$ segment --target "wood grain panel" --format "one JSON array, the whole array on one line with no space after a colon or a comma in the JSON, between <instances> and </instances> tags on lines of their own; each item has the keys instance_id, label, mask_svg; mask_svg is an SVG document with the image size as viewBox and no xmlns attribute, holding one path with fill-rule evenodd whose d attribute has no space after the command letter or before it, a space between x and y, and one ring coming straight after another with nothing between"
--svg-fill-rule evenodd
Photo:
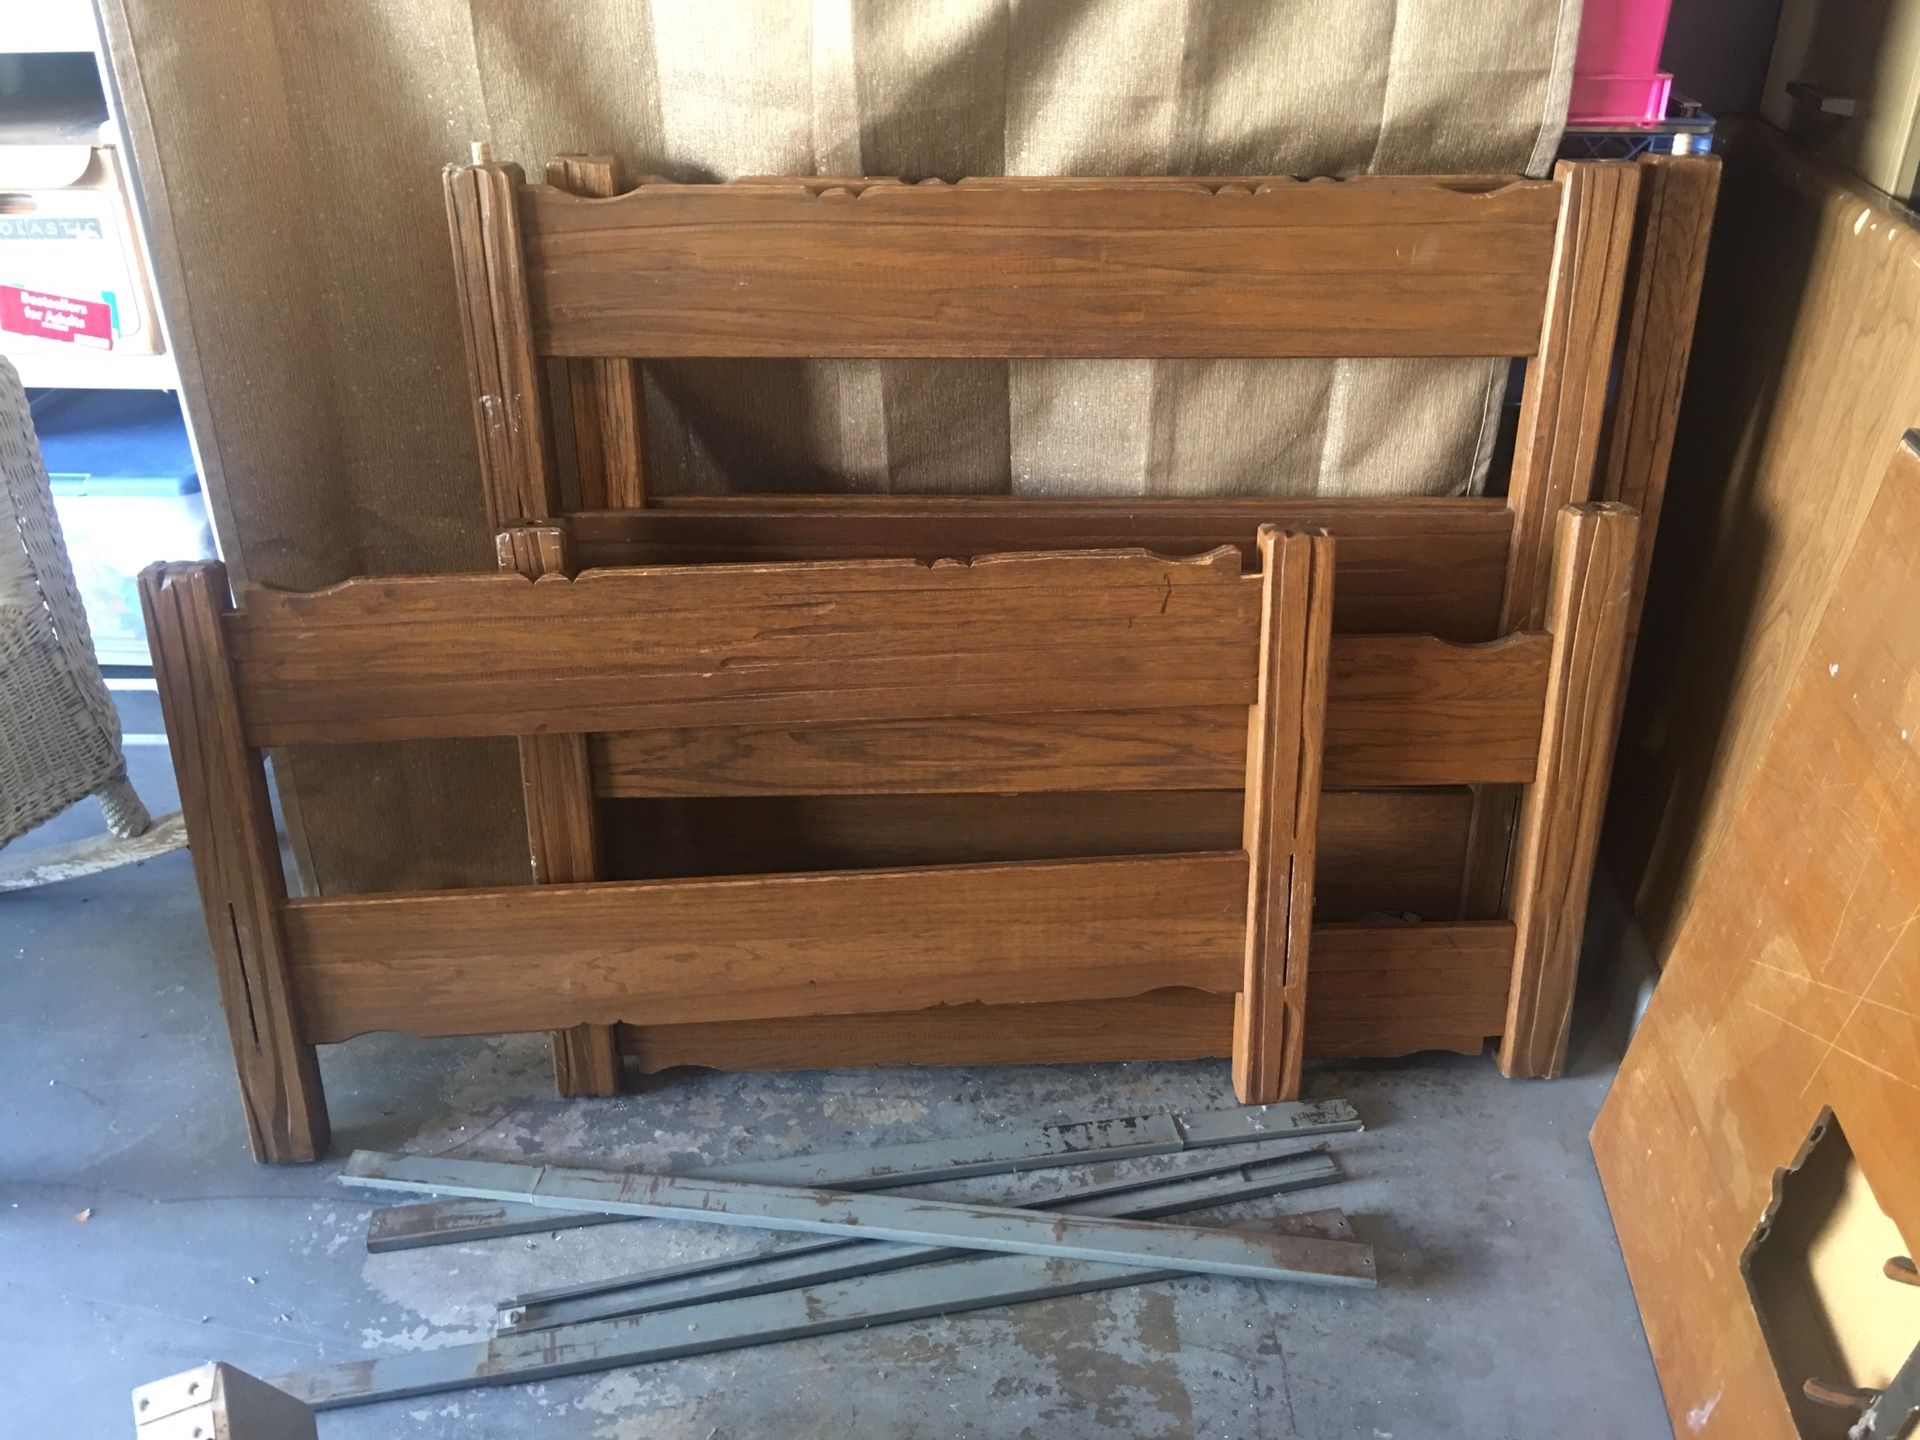
<instances>
[{"instance_id":1,"label":"wood grain panel","mask_svg":"<svg viewBox=\"0 0 1920 1440\"><path fill-rule=\"evenodd\" d=\"M564 356L1090 357L1525 355L1537 345L1559 195L1556 183L1395 179L1362 184L1276 180L1139 185L1123 180L940 185L863 182L821 191L800 184L646 185L610 201L589 201L538 185L520 193L525 257L540 352Z\"/></svg>"},{"instance_id":2,"label":"wood grain panel","mask_svg":"<svg viewBox=\"0 0 1920 1440\"><path fill-rule=\"evenodd\" d=\"M1558 513L1566 506L1593 498L1607 396L1635 221L1640 169L1631 163L1562 161L1554 171L1565 187L1552 279L1537 359L1528 367L1508 500L1515 513L1503 630L1538 629L1545 621Z\"/></svg>"},{"instance_id":3,"label":"wood grain panel","mask_svg":"<svg viewBox=\"0 0 1920 1440\"><path fill-rule=\"evenodd\" d=\"M1246 759L1247 718L1245 705L1181 710L1133 710L966 717L807 726L719 726L592 735L590 749L596 793L609 798L837 794L1020 793L1056 791L1225 789L1241 783Z\"/></svg>"},{"instance_id":4,"label":"wood grain panel","mask_svg":"<svg viewBox=\"0 0 1920 1440\"><path fill-rule=\"evenodd\" d=\"M312 1161L326 1152L330 1130L315 1050L301 1029L282 920L286 889L262 757L243 740L234 679L224 646L221 620L229 605L225 569L217 564L150 566L138 577L141 597L204 917L253 1154L263 1163Z\"/></svg>"},{"instance_id":5,"label":"wood grain panel","mask_svg":"<svg viewBox=\"0 0 1920 1440\"><path fill-rule=\"evenodd\" d=\"M1719 206L1700 306L1699 325L1654 562L1609 818L1607 858L1635 895L1635 912L1657 957L1663 958L1765 746L1819 614L1819 602L1860 531L1892 450L1920 416L1920 232L1909 210L1757 124L1730 126Z\"/></svg>"},{"instance_id":6,"label":"wood grain panel","mask_svg":"<svg viewBox=\"0 0 1920 1440\"><path fill-rule=\"evenodd\" d=\"M1335 563L1334 540L1323 534L1284 534L1268 526L1260 532L1263 580L1259 696L1248 714L1242 847L1248 858L1244 973L1235 1011L1232 1070L1235 1093L1243 1104L1272 1103L1298 1095L1309 968L1309 930L1313 919L1314 883Z\"/></svg>"},{"instance_id":7,"label":"wood grain panel","mask_svg":"<svg viewBox=\"0 0 1920 1440\"><path fill-rule=\"evenodd\" d=\"M635 360L621 358L565 361L580 500L579 509L637 507L645 505L646 420L641 369ZM606 198L627 190L620 161L614 156L563 155L547 163L546 182L558 190L586 197Z\"/></svg>"},{"instance_id":8,"label":"wood grain panel","mask_svg":"<svg viewBox=\"0 0 1920 1440\"><path fill-rule=\"evenodd\" d=\"M518 745L531 874L534 884L589 882L600 878L598 821L585 738L576 734L521 735ZM610 1028L587 1025L553 1032L551 1042L556 1088L562 1096L610 1095L620 1091L621 1066ZM564 534L557 527L546 526L509 529L496 537L499 567L533 579L545 574L568 574Z\"/></svg>"},{"instance_id":9,"label":"wood grain panel","mask_svg":"<svg viewBox=\"0 0 1920 1440\"><path fill-rule=\"evenodd\" d=\"M547 416L544 379L535 349L519 233L519 197L525 192L517 165L448 166L443 177L463 337L468 357L473 417L488 518L492 529L547 518L560 511L559 478Z\"/></svg>"},{"instance_id":10,"label":"wood grain panel","mask_svg":"<svg viewBox=\"0 0 1920 1440\"><path fill-rule=\"evenodd\" d=\"M1426 633L1461 642L1496 639L1514 517L1501 500L1478 498L1366 499L1078 499L1070 501L1001 497L742 496L736 497L663 497L645 510L575 514L565 520L579 567L913 557L922 560L1024 551L1142 548L1161 554L1196 554L1231 544L1251 568L1259 526L1326 530L1339 544L1340 581L1335 599L1335 628L1338 633Z\"/></svg>"},{"instance_id":11,"label":"wood grain panel","mask_svg":"<svg viewBox=\"0 0 1920 1440\"><path fill-rule=\"evenodd\" d=\"M1523 795L1514 845L1512 908L1518 939L1499 1064L1507 1076L1557 1077L1564 1066L1577 971L1624 683L1624 655L1638 538L1638 518L1624 505L1601 503L1562 511L1549 612L1554 641L1538 777Z\"/></svg>"},{"instance_id":12,"label":"wood grain panel","mask_svg":"<svg viewBox=\"0 0 1920 1440\"><path fill-rule=\"evenodd\" d=\"M1535 775L1550 647L1550 637L1530 632L1478 647L1457 646L1425 636L1335 636L1330 664L1325 783L1350 788L1386 787L1529 780Z\"/></svg>"},{"instance_id":13,"label":"wood grain panel","mask_svg":"<svg viewBox=\"0 0 1920 1440\"><path fill-rule=\"evenodd\" d=\"M923 1011L704 1024L617 1027L622 1050L645 1072L696 1065L725 1070L818 1069L865 1065L963 1065L1175 1060L1225 1057L1230 1046L1234 998L1190 989L1165 989L1134 997L1067 1003L946 1006ZM1470 926L1314 927L1305 1044L1308 1059L1388 1058L1436 1049L1477 1055L1498 1031L1504 1012L1512 932L1502 921Z\"/></svg>"},{"instance_id":14,"label":"wood grain panel","mask_svg":"<svg viewBox=\"0 0 1920 1440\"><path fill-rule=\"evenodd\" d=\"M292 902L284 913L305 1037L332 1042L380 1028L422 1035L472 1034L630 1021L697 1021L865 1011L988 1000L1024 1002L1137 994L1172 983L1230 992L1239 984L1247 873L1244 854L1224 853L1088 861L572 886L533 886ZM538 957L538 963L503 963L513 956Z\"/></svg>"},{"instance_id":15,"label":"wood grain panel","mask_svg":"<svg viewBox=\"0 0 1920 1440\"><path fill-rule=\"evenodd\" d=\"M1445 924L1331 924L1314 926L1306 1040L1308 1056L1325 1059L1391 1057L1434 1048L1477 1055L1500 1033L1507 1003L1514 928L1505 921L1471 921Z\"/></svg>"},{"instance_id":16,"label":"wood grain panel","mask_svg":"<svg viewBox=\"0 0 1920 1440\"><path fill-rule=\"evenodd\" d=\"M1231 787L1240 781L1247 753L1245 708L1230 706L1182 710L1129 710L906 720L836 725L731 725L593 735L591 743L596 789L604 797L832 794L988 793L1116 789L1169 790ZM1335 637L1330 666L1324 778L1330 788L1386 788L1531 780L1535 770L1551 640L1532 633L1481 647L1456 646L1424 637Z\"/></svg>"},{"instance_id":17,"label":"wood grain panel","mask_svg":"<svg viewBox=\"0 0 1920 1440\"><path fill-rule=\"evenodd\" d=\"M1597 498L1627 504L1642 516L1632 612L1629 618L1629 657L1636 633L1660 518L1705 269L1721 173L1719 157L1647 155L1641 159L1638 234L1627 271L1624 331L1619 346L1620 374L1616 399L1608 415Z\"/></svg>"},{"instance_id":18,"label":"wood grain panel","mask_svg":"<svg viewBox=\"0 0 1920 1440\"><path fill-rule=\"evenodd\" d=\"M1825 1426L1787 1398L1741 1270L1741 1257L1774 1193L1774 1171L1793 1159L1823 1111L1830 1108L1875 1199L1912 1256L1920 1249L1920 1146L1913 1140L1920 1052L1920 625L1920 457L1911 443L1901 446L1831 580L1799 598L1812 609L1809 644L1792 666L1782 705L1723 837L1703 865L1668 963L1592 1132L1593 1148L1675 1429L1708 1440L1773 1440L1846 1430L1852 1415ZM1884 1362L1897 1364L1915 1341L1877 1251L1865 1259L1836 1326L1881 1327ZM1828 1320L1809 1300L1809 1324ZM1816 1196L1810 1218L1829 1219Z\"/></svg>"},{"instance_id":19,"label":"wood grain panel","mask_svg":"<svg viewBox=\"0 0 1920 1440\"><path fill-rule=\"evenodd\" d=\"M1046 793L1013 795L803 796L610 801L602 804L603 872L607 879L644 879L1079 858L1235 849L1242 838L1242 791L1237 790ZM1324 791L1318 835L1316 915L1325 920L1357 919L1377 911L1452 920L1456 910L1470 801L1469 792L1458 788L1409 791Z\"/></svg>"},{"instance_id":20,"label":"wood grain panel","mask_svg":"<svg viewBox=\"0 0 1920 1440\"><path fill-rule=\"evenodd\" d=\"M1550 289L1538 353L1528 364L1507 498L1515 515L1499 633L1539 629L1546 616L1558 514L1565 505L1592 499L1628 262L1633 240L1641 168L1620 162L1562 161L1554 169L1564 191ZM1480 789L1467 869L1463 879L1463 910L1474 915L1509 913L1510 873L1520 796L1512 786L1488 786Z\"/></svg>"},{"instance_id":21,"label":"wood grain panel","mask_svg":"<svg viewBox=\"0 0 1920 1440\"><path fill-rule=\"evenodd\" d=\"M483 575L357 580L311 595L256 590L229 623L251 739L256 744L607 730L754 720L777 722L1106 708L1151 701L1171 706L1250 703L1255 673L1258 581L1242 578L1238 556L1226 552L1174 561L1135 552L1010 555L926 566L912 560L589 572L574 580Z\"/></svg>"}]
</instances>

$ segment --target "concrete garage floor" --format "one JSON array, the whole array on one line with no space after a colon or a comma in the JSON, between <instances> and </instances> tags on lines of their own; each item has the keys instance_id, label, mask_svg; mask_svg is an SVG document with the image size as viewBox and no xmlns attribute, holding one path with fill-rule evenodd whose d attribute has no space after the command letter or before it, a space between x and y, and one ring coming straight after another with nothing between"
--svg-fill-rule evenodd
<instances>
[{"instance_id":1,"label":"concrete garage floor","mask_svg":"<svg viewBox=\"0 0 1920 1440\"><path fill-rule=\"evenodd\" d=\"M354 1147L651 1168L888 1143L1179 1106L1218 1107L1230 1093L1224 1063L879 1071L743 1076L682 1072L614 1102L561 1103L552 1096L544 1042L534 1038L429 1043L374 1036L322 1053L335 1131L335 1160L309 1167L259 1168L248 1157L187 855L180 852L138 867L0 898L0 1362L9 1379L6 1434L60 1437L131 1435L130 1388L216 1357L262 1375L481 1337L493 1300L516 1291L713 1253L748 1241L704 1227L644 1223L374 1257L361 1244L372 1196L336 1185L339 1158ZM766 1436L1308 1437L1641 1440L1669 1429L1585 1139L1618 1047L1592 1024L1574 1076L1556 1083L1503 1083L1488 1060L1451 1057L1313 1070L1310 1093L1350 1097L1371 1128L1337 1143L1347 1183L1218 1212L1222 1221L1339 1204L1380 1251L1380 1290L1342 1293L1201 1278L549 1382L329 1413L319 1423L324 1440L451 1436L695 1440ZM132 749L136 783L156 813L175 804L164 749ZM90 801L24 844L77 838L98 826ZM129 730L159 729L151 696L129 696ZM973 1194L1015 1193L1006 1179L974 1181Z\"/></svg>"}]
</instances>

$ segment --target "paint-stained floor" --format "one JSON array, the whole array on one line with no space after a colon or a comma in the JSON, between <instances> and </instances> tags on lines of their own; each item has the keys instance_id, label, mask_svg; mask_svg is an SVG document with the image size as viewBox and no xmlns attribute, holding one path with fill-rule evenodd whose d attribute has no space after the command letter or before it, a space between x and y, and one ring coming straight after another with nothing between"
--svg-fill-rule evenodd
<instances>
[{"instance_id":1,"label":"paint-stained floor","mask_svg":"<svg viewBox=\"0 0 1920 1440\"><path fill-rule=\"evenodd\" d=\"M130 1387L217 1357L260 1375L480 1338L497 1300L515 1292L722 1251L752 1241L707 1227L641 1223L378 1256L362 1248L372 1197L337 1185L338 1158L356 1146L486 1158L537 1157L650 1169L952 1136L1000 1127L1227 1103L1224 1063L730 1075L683 1071L613 1102L561 1102L552 1095L544 1043L530 1038L427 1043L374 1036L323 1053L336 1150L324 1165L264 1169L248 1159L187 855L178 853L129 869L0 898L0 1363L9 1377L6 1433L53 1437L131 1434ZM1641 1440L1669 1430L1584 1136L1610 1075L1611 1042L1588 1033L1574 1077L1554 1083L1503 1083L1488 1060L1451 1057L1313 1070L1310 1093L1350 1097L1370 1129L1337 1142L1346 1183L1202 1216L1251 1224L1278 1212L1338 1204L1379 1249L1381 1288L1348 1293L1200 1278L559 1380L328 1413L322 1440L548 1436L600 1440L724 1440L728 1437L1307 1437ZM133 747L135 780L156 809L173 803L164 749ZM83 836L98 822L86 804L20 846ZM1028 1180L981 1179L954 1193L1019 1196ZM158 729L148 696L125 704L133 732Z\"/></svg>"}]
</instances>

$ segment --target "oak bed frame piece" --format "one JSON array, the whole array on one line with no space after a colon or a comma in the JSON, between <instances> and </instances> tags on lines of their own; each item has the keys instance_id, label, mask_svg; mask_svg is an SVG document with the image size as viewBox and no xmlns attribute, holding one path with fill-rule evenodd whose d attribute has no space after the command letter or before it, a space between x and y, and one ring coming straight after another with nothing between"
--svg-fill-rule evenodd
<instances>
[{"instance_id":1,"label":"oak bed frame piece","mask_svg":"<svg viewBox=\"0 0 1920 1440\"><path fill-rule=\"evenodd\" d=\"M1710 157L1562 163L1551 177L971 179L955 184L770 177L721 185L629 184L612 157L560 156L535 186L476 146L475 164L448 167L444 181L485 499L495 526L554 526L544 560L505 562L524 571L650 564L957 556L1136 545L1166 555L1250 545L1261 524L1328 531L1341 547L1325 762L1337 822L1356 798L1430 829L1435 786L1472 785L1467 826L1435 832L1435 860L1457 870L1456 897L1432 917L1514 927L1498 974L1430 947L1318 970L1305 1045L1321 1055L1395 1055L1432 1047L1476 1052L1493 1036L1508 1075L1558 1073L1621 678L1612 601L1564 585L1624 586L1631 632L1652 535L1624 562L1617 552L1633 516L1562 508L1607 500L1658 515L1719 169ZM693 357L1524 357L1528 368L1512 473L1500 498L1033 500L1006 498L654 495L648 487L641 359ZM1005 790L1033 787L1017 757L1059 763L1058 717L998 717L990 724L742 725L602 735L559 767L563 790L592 790L612 845L632 845L632 806L747 806L826 796L890 806L867 848L964 819L969 850L995 833L952 803L978 787L982 761ZM1101 1001L579 1030L555 1048L564 1093L611 1093L626 1055L650 1070L683 1063L733 1067L1163 1058L1220 1053L1227 999L1197 990ZM1202 829L1224 830L1243 763L1237 712L1216 705L1113 736L1074 722L1072 784L1109 786L1110 796L1029 793L1056 842L1082 827L1076 855L1150 846L1151 803L1128 829L1110 800L1162 788L1187 817L1218 786ZM574 812L583 846L595 806L550 795L551 765L530 751L524 779L537 856L551 811ZM1385 855L1370 869L1383 894L1364 905L1367 864L1338 880L1350 914L1400 909ZM580 875L633 870L630 855L606 852ZM1467 666L1450 645L1502 641ZM1397 637L1363 667L1361 637Z\"/></svg>"},{"instance_id":2,"label":"oak bed frame piece","mask_svg":"<svg viewBox=\"0 0 1920 1440\"><path fill-rule=\"evenodd\" d=\"M1235 1092L1249 1103L1297 1094L1309 1004L1338 1024L1366 1018L1372 974L1409 976L1434 1012L1478 1003L1477 1026L1499 1024L1524 958L1567 943L1553 927L1597 813L1608 702L1618 665L1636 521L1623 507L1595 505L1562 514L1549 631L1467 646L1418 635L1332 637L1334 540L1262 528L1255 573L1230 548L1179 560L1138 551L1026 552L959 562L843 561L605 569L564 576L558 529L523 526L500 537L509 573L354 580L314 595L255 590L230 609L223 567L203 562L152 567L140 577L155 665L254 1150L263 1161L315 1159L328 1129L313 1047L380 1029L441 1036L550 1028L589 1059L625 1023L692 1028L927 1011L961 1016L1200 994L1217 998L1210 1049L1232 1054ZM1239 848L1174 854L624 882L598 882L595 790L649 788L660 764L699 775L703 739L749 731L806 747L813 732L867 736L876 783L946 787L1053 793L1135 782L1238 762L1244 822ZM534 884L411 894L289 900L267 798L263 750L272 745L508 735L520 738ZM1532 753L1520 844L1532 903L1515 921L1312 926L1318 802L1325 765L1372 774L1376 735L1409 766L1464 783L1518 773L1514 754ZM1238 713L1240 741L1182 739L1188 716ZM652 769L591 762L595 751L652 757ZM1309 932L1327 962L1309 995ZM1408 712L1445 717L1427 733L1407 733ZM1337 753L1322 742L1336 720L1346 737Z\"/></svg>"},{"instance_id":3,"label":"oak bed frame piece","mask_svg":"<svg viewBox=\"0 0 1920 1440\"><path fill-rule=\"evenodd\" d=\"M380 1029L444 1036L651 1022L706 1023L948 1005L1121 998L1176 984L1235 998L1230 1034L1235 1090L1253 1100L1297 1090L1331 613L1332 540L1265 529L1254 575L1230 549L1177 561L1129 551L1013 555L927 565L911 560L599 570L577 576L500 574L357 580L311 595L254 590L233 610L219 564L156 565L140 577L154 657L254 1151L267 1162L317 1158L329 1133L313 1046ZM585 759L589 734L749 722L772 727L1090 714L1113 736L1116 712L1237 706L1242 718L1243 846L1215 853L593 884L593 799ZM518 735L531 793L532 886L290 901L268 804L262 748L280 744ZM502 555L537 569L556 531L504 534ZM1071 724L1057 731L1063 761L1045 784L1075 787Z\"/></svg>"}]
</instances>

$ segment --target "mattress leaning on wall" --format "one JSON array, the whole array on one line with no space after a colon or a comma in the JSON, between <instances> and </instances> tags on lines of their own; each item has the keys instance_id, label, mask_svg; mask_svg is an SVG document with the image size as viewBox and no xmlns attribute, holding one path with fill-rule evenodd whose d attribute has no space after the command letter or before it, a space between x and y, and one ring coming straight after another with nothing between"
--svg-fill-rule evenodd
<instances>
[{"instance_id":1,"label":"mattress leaning on wall","mask_svg":"<svg viewBox=\"0 0 1920 1440\"><path fill-rule=\"evenodd\" d=\"M103 0L105 28L156 241L156 268L224 553L241 580L308 588L360 573L490 567L437 172L479 138L534 171L556 152L613 153L636 174L719 179L742 174L1325 174L1547 170L1564 121L1579 0L1298 0L1266 5L1140 0L737 0L586 0L560 7L501 0L345 0L323 7L257 0ZM708 363L650 367L653 482L661 492L759 489L1038 494L1451 494L1482 485L1506 364L1504 361ZM519 879L511 746L448 745L283 754L276 767L297 858L309 887L331 891ZM205 83L211 55L225 56L219 86Z\"/></svg>"}]
</instances>

